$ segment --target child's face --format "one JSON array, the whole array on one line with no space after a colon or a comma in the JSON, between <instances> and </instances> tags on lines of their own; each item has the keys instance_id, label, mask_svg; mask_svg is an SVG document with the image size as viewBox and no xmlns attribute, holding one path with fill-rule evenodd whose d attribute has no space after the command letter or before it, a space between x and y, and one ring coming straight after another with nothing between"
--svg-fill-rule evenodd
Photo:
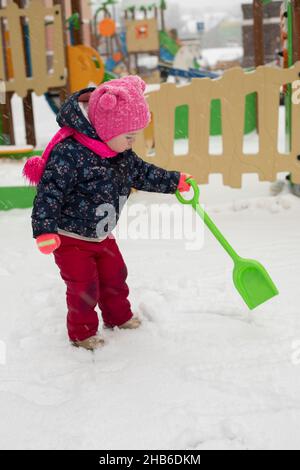
<instances>
[{"instance_id":1,"label":"child's face","mask_svg":"<svg viewBox=\"0 0 300 470\"><path fill-rule=\"evenodd\" d=\"M106 142L107 145L114 151L118 153L122 153L126 150L131 149L137 135L137 134L141 132L141 130L137 130L139 131L130 132L117 136Z\"/></svg>"}]
</instances>

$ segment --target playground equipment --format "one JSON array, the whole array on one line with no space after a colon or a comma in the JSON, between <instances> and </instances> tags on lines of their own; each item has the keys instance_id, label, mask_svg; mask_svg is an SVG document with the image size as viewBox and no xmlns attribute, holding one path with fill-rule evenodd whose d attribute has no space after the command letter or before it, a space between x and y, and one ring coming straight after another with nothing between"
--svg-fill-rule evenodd
<instances>
[{"instance_id":1,"label":"playground equipment","mask_svg":"<svg viewBox=\"0 0 300 470\"><path fill-rule=\"evenodd\" d=\"M0 78L3 82L6 92L6 103L2 105L2 112L0 118L0 144L14 144L14 133L10 101L14 93L23 98L24 118L26 129L26 139L28 144L36 145L31 94L33 90L38 96L50 90L63 87L66 83L63 39L62 12L60 4L47 8L40 1L32 0L28 6L24 0L9 1L4 9L1 2L0 16L1 22L0 26L1 32L5 32L3 41L0 40ZM50 70L47 58L47 52L45 16L53 18L52 24L53 34L52 51L55 59ZM37 36L40 40L36 41Z\"/></svg>"},{"instance_id":2,"label":"playground equipment","mask_svg":"<svg viewBox=\"0 0 300 470\"><path fill-rule=\"evenodd\" d=\"M161 13L162 18L161 22L162 28L165 28L164 17L164 12L167 3L163 2L159 9L157 7L144 12L144 19L136 20L136 9L131 7L125 11L126 48L129 55L133 55L135 59L137 73L139 72L138 63L138 54L143 53L157 56L160 60L158 64L158 69L163 77L173 76L177 78L185 78L190 80L193 78L217 78L219 75L203 70L197 69L195 59L200 55L199 45L183 46L177 38L172 34L163 29L159 31L158 18L158 9ZM184 138L188 137L188 110L186 106L181 106L176 109L175 118L175 139ZM250 95L246 99L245 122L245 133L252 132L256 127L256 99L255 94ZM219 100L212 100L211 106L210 133L215 136L222 134L221 119L221 104ZM146 134L151 135L151 125ZM149 19L150 14L155 15Z\"/></svg>"},{"instance_id":3,"label":"playground equipment","mask_svg":"<svg viewBox=\"0 0 300 470\"><path fill-rule=\"evenodd\" d=\"M162 30L159 32L160 48L160 59L165 63L173 63L174 59L176 55L180 49L180 42L171 37L169 33L166 31Z\"/></svg>"},{"instance_id":4,"label":"playground equipment","mask_svg":"<svg viewBox=\"0 0 300 470\"><path fill-rule=\"evenodd\" d=\"M246 73L239 67L226 71L222 77L217 79L192 79L190 84L178 87L174 84L162 84L160 88L148 94L148 100L153 119L153 131L152 140L142 134L137 138L134 149L141 157L150 162L169 169L176 167L179 171L192 173L199 184L206 184L211 173L219 173L223 174L223 184L240 189L243 174L250 173L258 174L260 181L275 181L278 172L292 172L293 183L300 184L300 163L298 159L300 144L300 108L299 104L291 103L292 122L291 127L291 147L289 153L280 153L278 149L278 132L279 92L282 85L286 83L298 82L300 70L300 61L292 67L285 70L267 66L258 67L255 71ZM257 111L260 124L259 133L259 153L243 154L246 97L256 92L258 107ZM176 109L182 106L188 106L188 152L184 155L174 155L174 121ZM223 152L219 155L212 155L209 151L210 119L211 101L217 99L221 101L221 116ZM148 151L150 146L152 155L154 149L154 155L150 157Z\"/></svg>"},{"instance_id":5,"label":"playground equipment","mask_svg":"<svg viewBox=\"0 0 300 470\"><path fill-rule=\"evenodd\" d=\"M88 46L78 45L76 46L68 46L68 60L69 66L68 68L69 72L70 92L73 93L88 86L97 86L103 82L105 73L104 64L98 52Z\"/></svg>"},{"instance_id":6,"label":"playground equipment","mask_svg":"<svg viewBox=\"0 0 300 470\"><path fill-rule=\"evenodd\" d=\"M123 71L128 73L129 67L127 55L127 51L122 42L120 35L117 33L116 22L108 8L109 6L113 7L118 3L114 0L106 0L96 11L94 15L93 27L94 43L97 49L101 47L101 43L105 42L106 50L103 54L106 58L105 63L105 69L113 73L117 67L122 63L124 67ZM104 17L98 22L100 14Z\"/></svg>"},{"instance_id":7,"label":"playground equipment","mask_svg":"<svg viewBox=\"0 0 300 470\"><path fill-rule=\"evenodd\" d=\"M254 22L253 33L255 57L255 66L265 64L265 46L270 46L270 38L265 39L266 34L265 27L271 27L273 22L273 28L277 27L276 22L276 18L268 18L268 25L264 24L265 10L267 6L272 15L280 8L278 27L280 27L280 43L281 49L278 54L279 58L279 64L283 69L287 69L300 60L300 0L284 0L280 7L278 2L272 6L273 0L253 0L253 14ZM293 92L292 83L288 82L282 84L281 102L285 105L286 152L290 152L292 148L292 132L296 132L292 122L293 118L292 105L292 96ZM291 174L287 178L290 182L290 187L293 193L300 196L300 186L293 181ZM283 189L284 183L277 186ZM243 5L244 8L249 9L249 5ZM275 188L275 194L279 191Z\"/></svg>"},{"instance_id":8,"label":"playground equipment","mask_svg":"<svg viewBox=\"0 0 300 470\"><path fill-rule=\"evenodd\" d=\"M193 199L186 200L177 189L176 194L177 199L183 204L191 205L207 226L234 262L233 281L236 288L247 305L249 309L253 309L275 296L279 293L275 285L264 267L256 260L245 259L240 257L225 238L208 215L201 206L199 201L200 191L196 181L190 178L187 181L192 187L194 191Z\"/></svg>"},{"instance_id":9,"label":"playground equipment","mask_svg":"<svg viewBox=\"0 0 300 470\"><path fill-rule=\"evenodd\" d=\"M125 14L126 47L128 55L130 71L132 71L131 60L133 56L135 63L135 71L139 73L138 58L139 54L147 54L159 57L159 33L158 20L156 16L149 18L146 17L141 20L135 19L135 14L133 10L131 19ZM157 15L157 9L155 11Z\"/></svg>"},{"instance_id":10,"label":"playground equipment","mask_svg":"<svg viewBox=\"0 0 300 470\"><path fill-rule=\"evenodd\" d=\"M72 15L65 20L68 25L69 34L66 40L66 49L68 72L68 77L69 93L73 93L88 86L97 86L106 79L106 72L104 63L98 51L88 43L84 37L84 30L85 24L82 17L82 12L83 4L81 0L77 0L74 4L74 8L77 8L78 12L74 10Z\"/></svg>"},{"instance_id":11,"label":"playground equipment","mask_svg":"<svg viewBox=\"0 0 300 470\"><path fill-rule=\"evenodd\" d=\"M27 158L33 155L41 155L42 151L33 149L36 145L35 130L31 93L35 92L38 96L43 94L54 112L58 111L66 95L90 85L97 85L111 77L105 72L103 63L97 51L93 49L88 45L78 44L83 36L81 29L85 26L80 20L80 16L75 12L65 20L66 1L58 0L48 1L46 6L40 0L31 0L29 4L26 0L8 0L5 5L0 1L0 80L2 93L0 98L0 158ZM35 193L34 188L22 187L8 188L0 187L1 209L7 209L15 207L30 207ZM14 93L23 98L24 118L26 129L26 142L32 146L23 148L14 146L14 133L11 104L11 99ZM79 8L80 2L73 2Z\"/></svg>"},{"instance_id":12,"label":"playground equipment","mask_svg":"<svg viewBox=\"0 0 300 470\"><path fill-rule=\"evenodd\" d=\"M59 5L49 8L45 8L42 3L36 0L32 0L27 9L22 8L25 3L21 0L15 2L8 0L5 8L0 3L0 81L4 83L5 93L5 103L1 104L0 127L0 144L14 144L14 139L11 104L12 95L16 93L23 98L23 103L27 142L35 146L34 124L31 96L32 89L38 95L45 93L49 88L62 87L66 82L64 62L63 37L61 14L61 9ZM44 31L44 19L45 15L53 16L53 28L55 32L53 43L53 49L56 59L50 72L48 68L46 53L46 41ZM36 37L40 38L37 43Z\"/></svg>"},{"instance_id":13,"label":"playground equipment","mask_svg":"<svg viewBox=\"0 0 300 470\"><path fill-rule=\"evenodd\" d=\"M198 183L207 183L210 173L222 173L224 184L237 188L241 186L242 173L257 173L261 181L274 181L278 172L291 172L294 185L300 183L300 163L298 159L300 145L299 122L299 105L289 100L290 112L290 147L286 154L279 153L277 144L278 136L279 91L282 86L298 80L300 71L300 62L286 69L277 69L269 67L259 67L256 71L244 72L240 67L226 71L222 77L212 78L206 77L200 78L202 71L193 69L189 72L197 76L191 78L191 83L178 87L174 84L162 84L159 90L149 92L148 99L153 118L151 124L137 140L135 149L144 159L169 169L176 167L181 171L188 171L196 177ZM244 133L256 127L256 109L260 125L259 130L259 153L247 155L243 154ZM14 55L15 51L22 50L22 31L19 24L19 19L22 14L18 9L16 24L20 38L18 50L15 46L15 31L10 31L9 53L5 58L10 57L13 65L16 59ZM218 156L209 154L209 137L218 134L222 136L223 152ZM188 138L188 151L186 155L174 155L174 138ZM79 41L76 26L76 16L71 21L67 20L68 32L75 42ZM33 149L21 149L13 154L16 159L20 155L27 157ZM35 19L40 18L36 13L40 11L42 18L49 10L34 10ZM49 88L45 93L54 93L62 87ZM35 30L28 22L30 38ZM44 24L42 20L38 31L43 31ZM148 153L149 147L154 155L150 157ZM5 16L6 10L2 8L1 14ZM62 19L61 29L66 22ZM69 44L75 47L83 44ZM61 66L54 60L53 65ZM32 66L32 74L37 72ZM56 5L51 12L56 12ZM104 80L108 77L105 71ZM25 93L29 91L25 86Z\"/></svg>"},{"instance_id":14,"label":"playground equipment","mask_svg":"<svg viewBox=\"0 0 300 470\"><path fill-rule=\"evenodd\" d=\"M221 75L214 72L212 72L204 70L191 68L186 69L176 68L167 65L159 64L158 67L161 72L163 72L168 75L177 77L190 79L195 78L216 78Z\"/></svg>"},{"instance_id":15,"label":"playground equipment","mask_svg":"<svg viewBox=\"0 0 300 470\"><path fill-rule=\"evenodd\" d=\"M80 30L80 16L77 12L65 21L69 24L70 40L70 45L67 46L67 57L69 77L69 90L71 94L87 86L96 86L102 82L104 78L105 70L103 62L98 52L90 46L81 44L81 36L78 40L74 32Z\"/></svg>"},{"instance_id":16,"label":"playground equipment","mask_svg":"<svg viewBox=\"0 0 300 470\"><path fill-rule=\"evenodd\" d=\"M281 22L281 43L282 49L280 53L281 59L281 67L286 68L291 67L296 61L300 60L300 0L286 0L282 3L280 16ZM292 96L292 89L291 84L285 84L284 88L286 111L287 109L287 132L290 133L290 125L291 117L290 108Z\"/></svg>"},{"instance_id":17,"label":"playground equipment","mask_svg":"<svg viewBox=\"0 0 300 470\"><path fill-rule=\"evenodd\" d=\"M36 145L35 131L31 95L34 91L38 96L44 94L53 111L57 112L67 95L87 86L98 85L109 78L105 72L104 64L98 52L88 44L83 44L85 23L81 19L80 13L74 12L65 20L67 2L60 0L53 0L54 5L46 8L43 3L37 0L33 0L29 3L25 0L8 1L5 9L0 1L0 81L4 83L5 92L5 104L0 105L2 109L0 117L0 145L15 144L11 108L10 104L11 98L14 93L23 98L27 145ZM80 9L81 1L72 2Z\"/></svg>"},{"instance_id":18,"label":"playground equipment","mask_svg":"<svg viewBox=\"0 0 300 470\"><path fill-rule=\"evenodd\" d=\"M292 66L296 61L300 60L300 0L284 0L284 1L281 7L281 13L280 17L281 21L281 43L282 49L281 54L281 64L284 69ZM293 133L294 125L293 127L292 100L293 89L291 83L287 82L283 88L285 108L286 110L286 148L288 152L292 148ZM300 186L293 175L288 175L287 178L289 180L292 193L299 197L300 195Z\"/></svg>"},{"instance_id":19,"label":"playground equipment","mask_svg":"<svg viewBox=\"0 0 300 470\"><path fill-rule=\"evenodd\" d=\"M215 79L221 76L213 72L209 72L205 70L197 69L181 70L183 69L174 69L173 67L159 64L159 70L163 71L166 75L189 79L190 80L194 78L208 78ZM189 125L188 120L188 107L185 105L177 107L175 113L175 139L184 138L188 138L188 129ZM246 96L245 121L244 133L247 134L253 131L256 127L256 94L250 94ZM210 136L218 136L222 134L221 104L220 100L212 100L210 112Z\"/></svg>"},{"instance_id":20,"label":"playground equipment","mask_svg":"<svg viewBox=\"0 0 300 470\"><path fill-rule=\"evenodd\" d=\"M161 0L158 5L154 4L144 5L138 9L143 14L143 18L137 18L137 8L133 6L125 9L125 32L126 50L129 60L130 71L136 73L140 74L140 70L138 60L140 54L147 54L151 56L155 56L165 64L169 64L173 63L174 58L180 47L180 41L176 41L169 32L166 31L164 13L167 7L166 2ZM134 60L134 69L132 66L132 57ZM160 29L159 26L159 16L160 18ZM147 80L147 76L142 78Z\"/></svg>"}]
</instances>

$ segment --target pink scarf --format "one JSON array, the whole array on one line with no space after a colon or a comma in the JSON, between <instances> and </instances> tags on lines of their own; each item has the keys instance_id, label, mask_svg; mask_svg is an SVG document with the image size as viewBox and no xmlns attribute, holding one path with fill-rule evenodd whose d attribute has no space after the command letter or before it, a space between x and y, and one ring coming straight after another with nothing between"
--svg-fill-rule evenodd
<instances>
[{"instance_id":1,"label":"pink scarf","mask_svg":"<svg viewBox=\"0 0 300 470\"><path fill-rule=\"evenodd\" d=\"M91 150L102 158L102 159L115 157L117 154L104 143L94 139L90 138L84 134L77 131L69 127L65 126L56 133L48 144L41 157L36 156L28 159L23 168L23 176L33 185L37 185L41 178L50 154L54 147L60 142L71 136L83 145Z\"/></svg>"}]
</instances>

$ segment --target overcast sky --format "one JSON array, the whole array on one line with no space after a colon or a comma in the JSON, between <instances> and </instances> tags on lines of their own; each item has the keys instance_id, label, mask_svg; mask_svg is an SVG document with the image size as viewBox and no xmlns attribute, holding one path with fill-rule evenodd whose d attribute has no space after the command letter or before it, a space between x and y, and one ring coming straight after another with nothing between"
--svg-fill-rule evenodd
<instances>
[{"instance_id":1,"label":"overcast sky","mask_svg":"<svg viewBox=\"0 0 300 470\"><path fill-rule=\"evenodd\" d=\"M166 0L167 4L176 3L180 4L181 6L186 5L189 7L201 8L217 7L218 9L229 8L233 5L234 6L240 5L243 3L252 3L252 0ZM141 6L143 3L147 4L152 3L148 0L135 0L134 2L130 2L130 0L123 0L123 3L137 3ZM159 0L155 0L153 3L159 4Z\"/></svg>"},{"instance_id":2,"label":"overcast sky","mask_svg":"<svg viewBox=\"0 0 300 470\"><path fill-rule=\"evenodd\" d=\"M236 6L236 5L240 5L243 3L252 3L252 0L243 0L245 1L239 0L184 0L184 4L188 6L188 7L203 8L208 8L213 6L215 10L215 6L219 9L228 8L233 5ZM167 3L177 3L182 4L182 0L181 1L177 0L167 0Z\"/></svg>"},{"instance_id":3,"label":"overcast sky","mask_svg":"<svg viewBox=\"0 0 300 470\"><path fill-rule=\"evenodd\" d=\"M180 5L182 11L186 5L187 10L188 9L194 8L200 11L206 10L207 14L211 11L224 11L237 10L239 6L243 3L252 3L253 0L166 0L168 5L176 3ZM126 4L126 6L135 4L140 6L144 4L150 5L148 4L152 2L149 0L123 0L123 4ZM153 1L157 4L159 4L159 0Z\"/></svg>"}]
</instances>

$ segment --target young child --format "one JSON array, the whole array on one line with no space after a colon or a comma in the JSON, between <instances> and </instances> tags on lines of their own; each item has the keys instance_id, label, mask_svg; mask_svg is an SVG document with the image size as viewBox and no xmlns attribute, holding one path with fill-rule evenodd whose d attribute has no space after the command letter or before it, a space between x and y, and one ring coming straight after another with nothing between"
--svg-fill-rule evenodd
<instances>
[{"instance_id":1,"label":"young child","mask_svg":"<svg viewBox=\"0 0 300 470\"><path fill-rule=\"evenodd\" d=\"M45 254L53 254L62 278L66 284L67 316L67 325L69 337L73 345L91 350L101 347L105 341L97 334L99 321L95 308L99 304L105 328L136 328L140 326L141 320L133 314L128 298L129 290L126 283L127 269L114 237L111 233L118 220L122 208L119 203L120 197L126 200L129 196L132 188L145 191L174 194L176 190L187 191L191 188L186 181L189 175L163 169L142 160L131 149L136 134L150 123L150 112L144 96L145 84L139 76L128 76L102 84L97 88L88 88L75 93L64 103L57 117L57 121L61 128L49 143L42 156L28 159L22 173L33 184L38 184L32 214L33 235L40 251ZM113 207L115 216L107 218L108 209Z\"/></svg>"}]
</instances>

